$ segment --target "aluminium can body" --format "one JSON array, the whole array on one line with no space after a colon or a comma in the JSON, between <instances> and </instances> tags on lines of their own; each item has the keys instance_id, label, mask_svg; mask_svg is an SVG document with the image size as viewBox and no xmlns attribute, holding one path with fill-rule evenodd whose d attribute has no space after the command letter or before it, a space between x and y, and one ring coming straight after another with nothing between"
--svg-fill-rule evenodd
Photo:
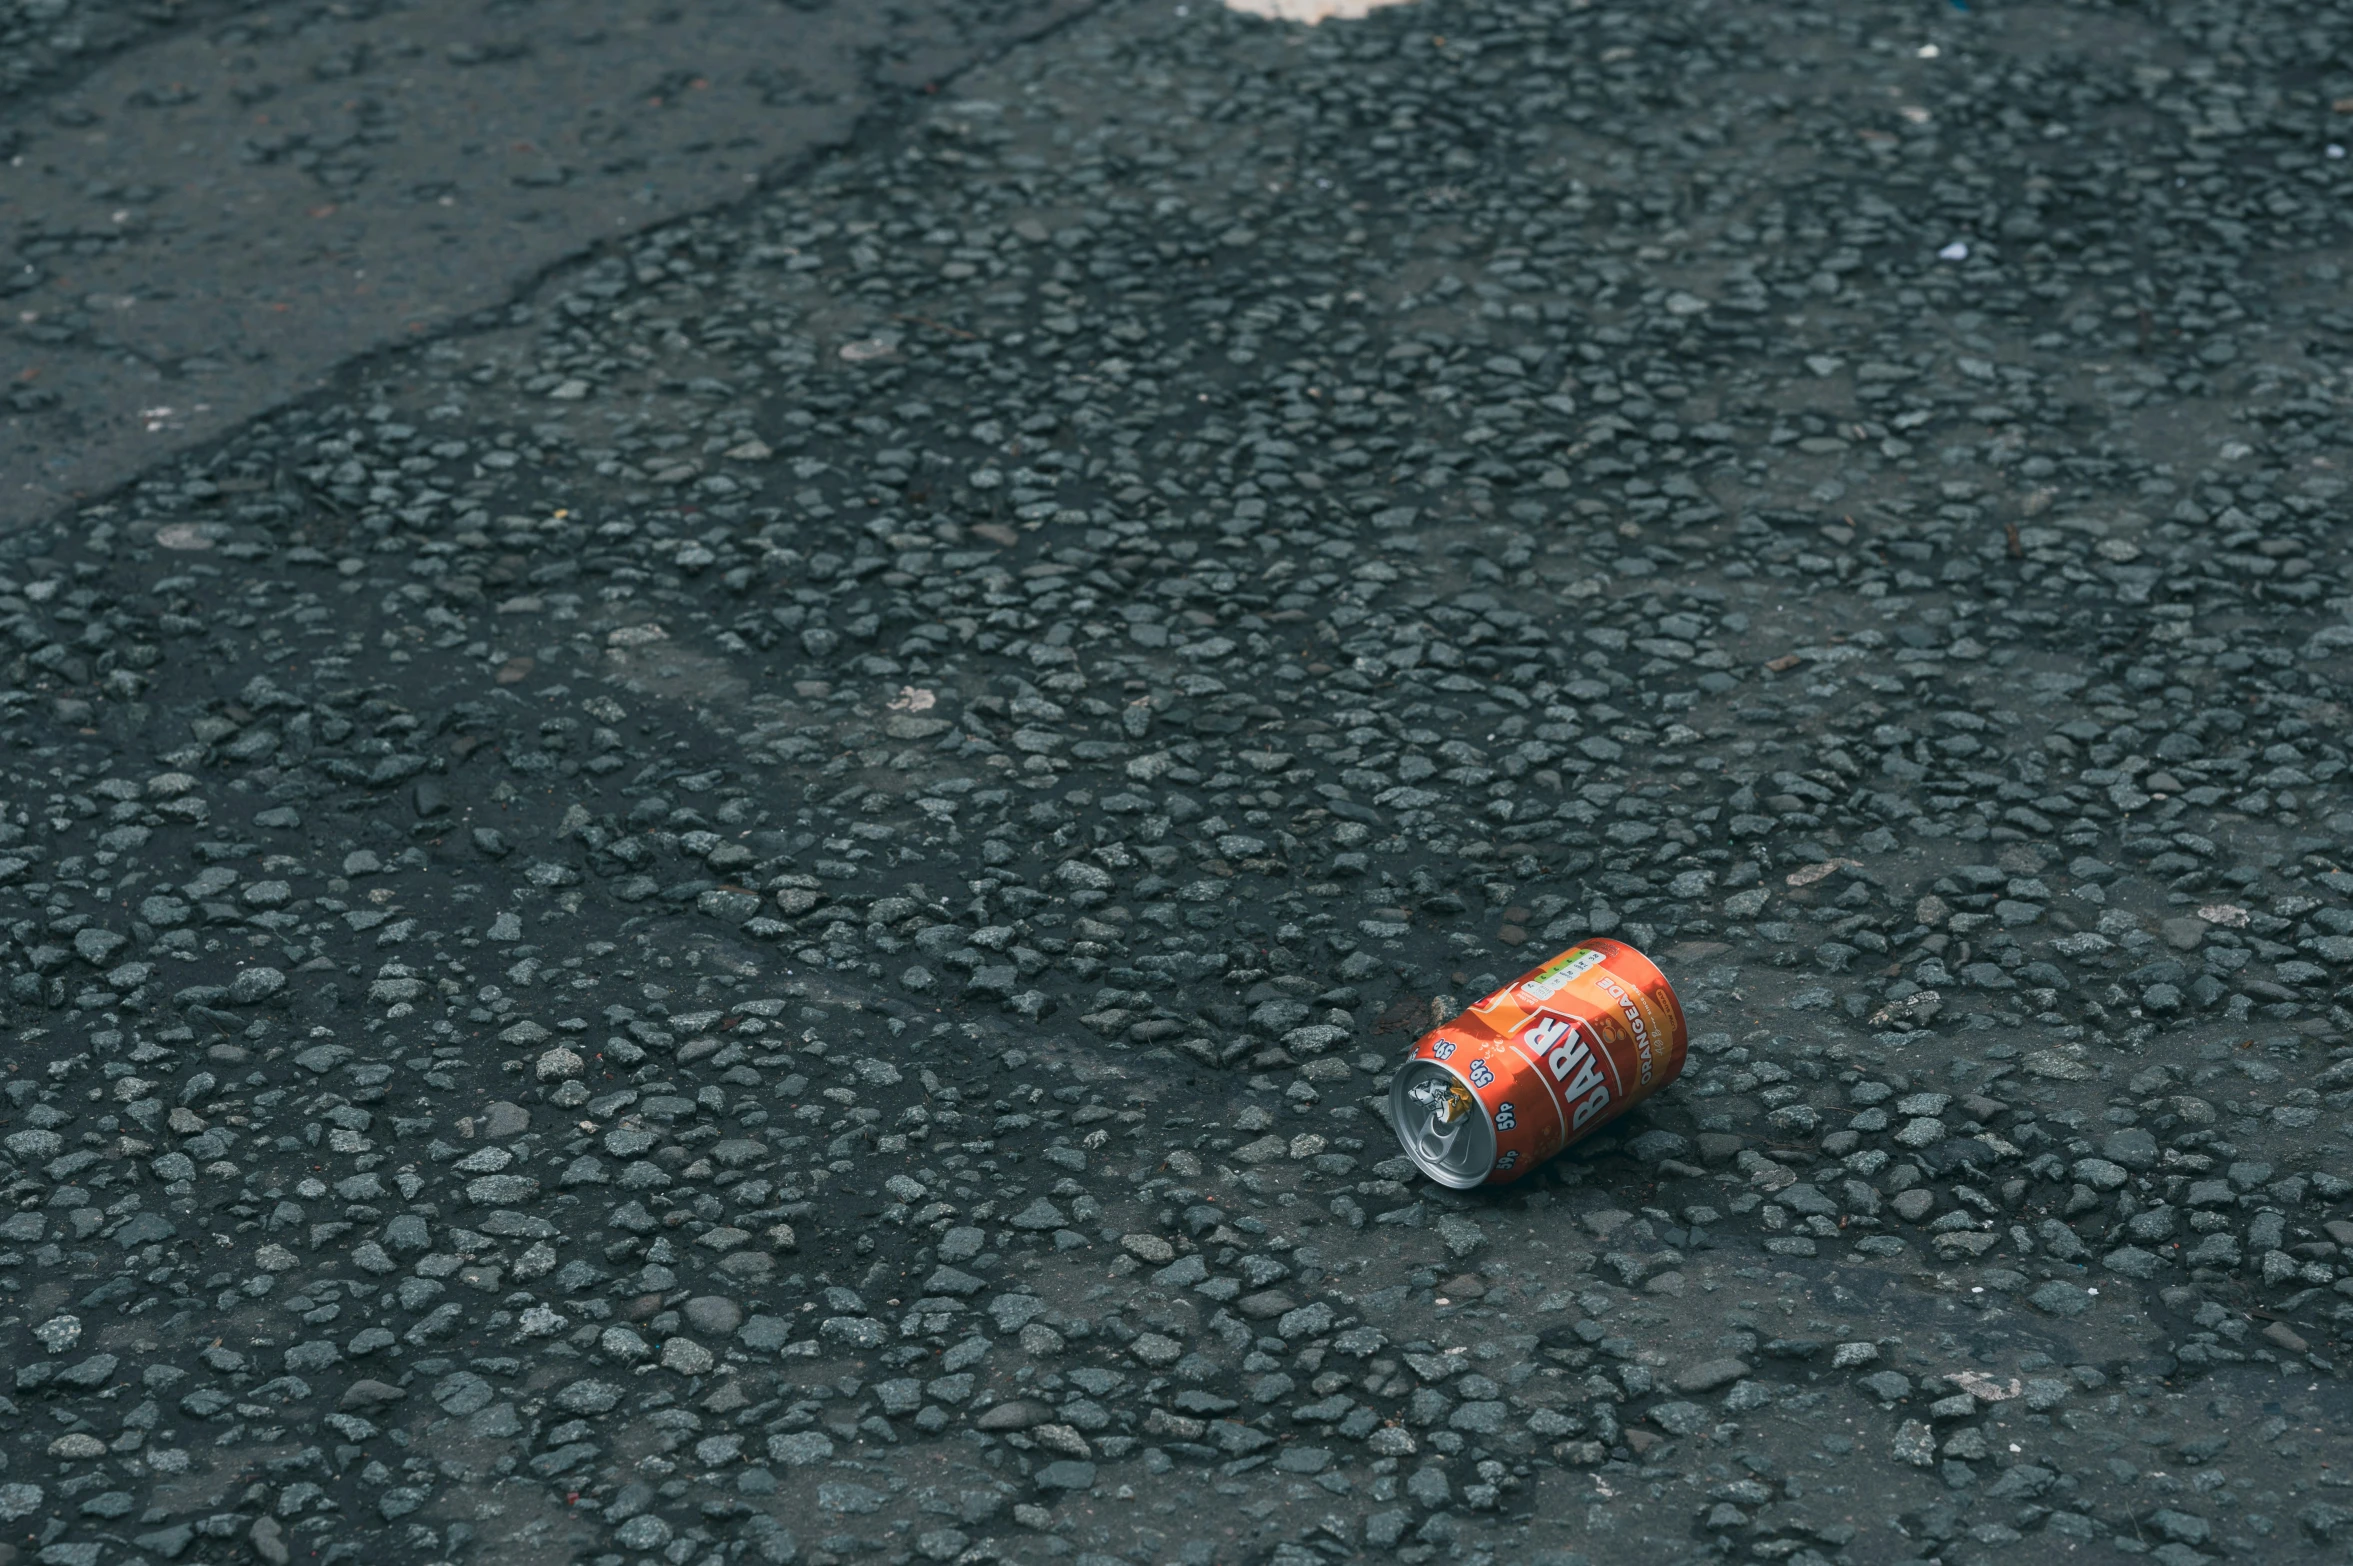
<instances>
[{"instance_id":1,"label":"aluminium can body","mask_svg":"<svg viewBox=\"0 0 2353 1566\"><path fill-rule=\"evenodd\" d=\"M1637 950L1621 942L1596 937L1569 948L1422 1037L1392 1083L1388 1100L1393 1123L1405 1152L1433 1180L1456 1189L1509 1183L1625 1112L1681 1074L1689 1033L1680 1004L1662 972Z\"/></svg>"}]
</instances>

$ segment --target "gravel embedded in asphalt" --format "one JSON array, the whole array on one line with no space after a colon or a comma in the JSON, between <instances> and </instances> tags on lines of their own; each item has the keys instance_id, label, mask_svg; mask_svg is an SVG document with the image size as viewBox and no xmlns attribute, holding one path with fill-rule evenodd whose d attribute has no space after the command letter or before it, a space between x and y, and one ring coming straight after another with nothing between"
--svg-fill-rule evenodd
<instances>
[{"instance_id":1,"label":"gravel embedded in asphalt","mask_svg":"<svg viewBox=\"0 0 2353 1566\"><path fill-rule=\"evenodd\" d=\"M1207 10L1117 5L962 79L921 119L741 208L683 221L549 278L498 326L398 353L2 550L1 917L10 938L0 1268L11 1362L0 1538L43 1566L159 1559L1154 1563L1992 1559L2081 1549L2189 1561L2340 1555L2353 1210L2343 434L2345 17L2069 10L1899 18L1853 5L1765 13L1418 5L1303 30ZM1667 968L1694 1026L1684 1080L1517 1186L1458 1195L1416 1177L1384 1121L1386 1073L1431 1023L1586 932L1629 939Z\"/></svg>"}]
</instances>

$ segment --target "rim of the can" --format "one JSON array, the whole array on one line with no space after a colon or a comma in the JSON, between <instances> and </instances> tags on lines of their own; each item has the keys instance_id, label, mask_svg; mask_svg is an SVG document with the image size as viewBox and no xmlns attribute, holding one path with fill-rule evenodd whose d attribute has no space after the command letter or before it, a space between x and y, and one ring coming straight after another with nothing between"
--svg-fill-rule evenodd
<instances>
[{"instance_id":1,"label":"rim of the can","mask_svg":"<svg viewBox=\"0 0 2353 1566\"><path fill-rule=\"evenodd\" d=\"M1451 1189L1468 1190L1485 1183L1492 1171L1495 1155L1495 1132L1486 1106L1464 1076L1449 1064L1424 1056L1416 1056L1405 1063L1393 1077L1389 1097L1391 1127L1407 1157L1430 1179ZM1477 1107L1478 1140L1485 1145L1486 1156L1476 1174L1449 1170L1421 1157L1403 1134L1404 1095L1417 1068L1426 1068L1453 1080L1470 1094Z\"/></svg>"}]
</instances>

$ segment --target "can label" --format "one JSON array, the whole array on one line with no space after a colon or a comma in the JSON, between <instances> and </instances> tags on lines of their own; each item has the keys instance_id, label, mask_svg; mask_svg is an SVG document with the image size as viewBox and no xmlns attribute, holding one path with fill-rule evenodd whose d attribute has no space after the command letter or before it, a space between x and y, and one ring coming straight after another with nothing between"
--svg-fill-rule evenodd
<instances>
[{"instance_id":1,"label":"can label","mask_svg":"<svg viewBox=\"0 0 2353 1566\"><path fill-rule=\"evenodd\" d=\"M1653 963L1625 943L1595 937L1562 952L1423 1037L1391 1085L1390 1114L1406 1153L1433 1179L1458 1189L1511 1182L1642 1101L1681 1074L1688 1047L1687 1023L1669 982Z\"/></svg>"}]
</instances>

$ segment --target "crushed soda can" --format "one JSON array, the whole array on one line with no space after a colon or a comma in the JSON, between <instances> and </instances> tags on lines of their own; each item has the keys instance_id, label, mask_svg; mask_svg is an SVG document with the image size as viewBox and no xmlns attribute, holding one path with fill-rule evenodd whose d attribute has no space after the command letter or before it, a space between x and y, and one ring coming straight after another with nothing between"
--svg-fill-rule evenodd
<instances>
[{"instance_id":1,"label":"crushed soda can","mask_svg":"<svg viewBox=\"0 0 2353 1566\"><path fill-rule=\"evenodd\" d=\"M1569 948L1425 1035L1390 1084L1390 1116L1406 1155L1435 1182L1458 1189L1512 1182L1653 1094L1681 1074L1688 1049L1687 1020L1668 980L1650 960L1623 942L1594 938Z\"/></svg>"}]
</instances>

